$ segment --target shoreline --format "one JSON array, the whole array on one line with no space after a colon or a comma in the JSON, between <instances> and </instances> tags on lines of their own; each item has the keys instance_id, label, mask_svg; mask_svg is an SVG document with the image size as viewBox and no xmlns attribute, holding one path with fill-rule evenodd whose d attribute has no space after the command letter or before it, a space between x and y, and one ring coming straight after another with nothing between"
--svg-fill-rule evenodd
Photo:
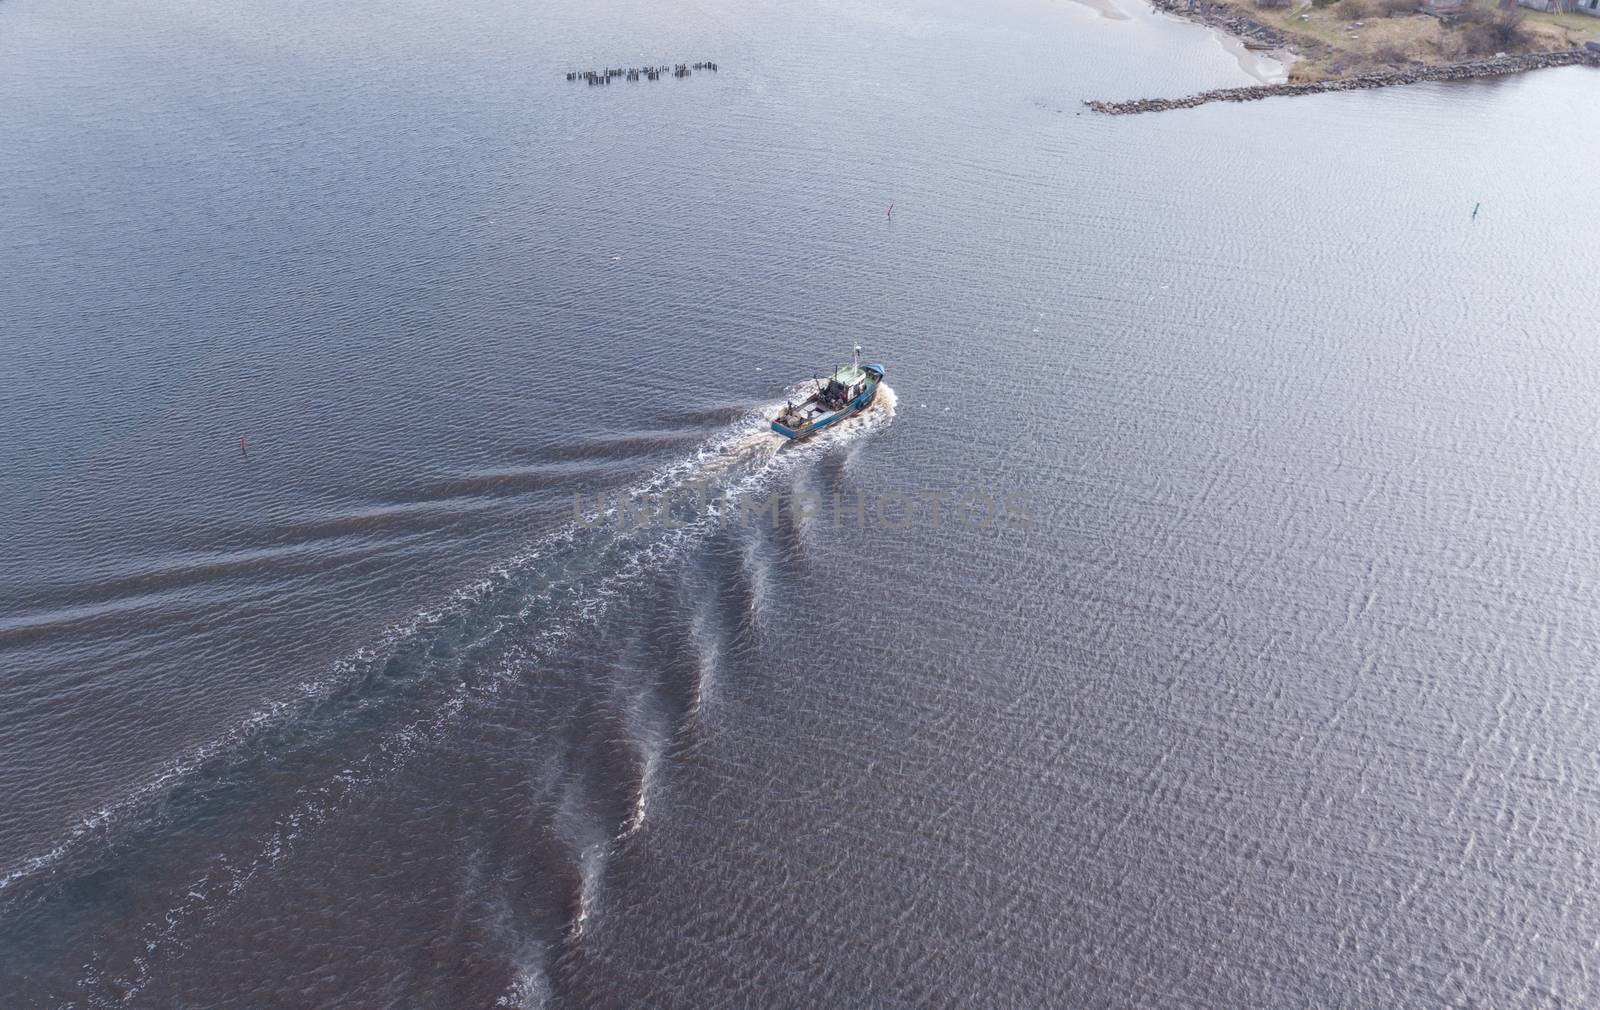
<instances>
[{"instance_id":1,"label":"shoreline","mask_svg":"<svg viewBox=\"0 0 1600 1010\"><path fill-rule=\"evenodd\" d=\"M1250 101L1269 97L1376 88L1429 81L1501 76L1551 67L1583 64L1600 67L1600 22L1580 30L1556 21L1531 19L1522 8L1509 14L1467 2L1459 14L1441 18L1408 9L1387 15L1369 0L1292 0L1299 6L1266 8L1246 5L1246 0L1147 0L1154 10L1211 29L1244 50L1282 62L1288 71L1288 81L1217 89L1181 97L1084 101L1096 113L1124 115L1189 108L1215 101ZM1474 39L1471 29L1497 19L1503 24L1509 18L1515 21L1515 41L1488 55L1481 37Z\"/></svg>"},{"instance_id":2,"label":"shoreline","mask_svg":"<svg viewBox=\"0 0 1600 1010\"><path fill-rule=\"evenodd\" d=\"M1130 115L1190 108L1217 101L1244 102L1273 97L1368 89L1424 82L1502 76L1558 66L1584 65L1600 67L1600 53L1582 48L1550 53L1535 53L1440 65L1429 65L1385 73L1365 74L1330 80L1257 85L1212 90L1178 98L1137 99L1121 101L1084 100L1084 104L1094 111L1108 115Z\"/></svg>"},{"instance_id":3,"label":"shoreline","mask_svg":"<svg viewBox=\"0 0 1600 1010\"><path fill-rule=\"evenodd\" d=\"M1185 0L1146 0L1153 8L1167 14L1215 29L1237 40L1247 48L1272 55L1285 54L1302 57L1305 39L1291 39L1289 33L1248 16L1238 9L1220 3ZM1303 43L1298 49L1292 44L1297 41Z\"/></svg>"}]
</instances>

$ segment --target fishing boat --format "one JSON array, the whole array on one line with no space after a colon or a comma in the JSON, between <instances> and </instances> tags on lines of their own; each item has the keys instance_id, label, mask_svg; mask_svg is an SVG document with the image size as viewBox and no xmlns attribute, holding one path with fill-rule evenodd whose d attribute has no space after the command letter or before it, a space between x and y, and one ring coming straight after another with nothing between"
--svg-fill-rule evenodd
<instances>
[{"instance_id":1,"label":"fishing boat","mask_svg":"<svg viewBox=\"0 0 1600 1010\"><path fill-rule=\"evenodd\" d=\"M788 402L771 423L771 430L789 439L804 439L829 426L865 409L873 403L885 372L883 364L860 364L861 346L855 345L852 363L839 368L825 380L817 380L817 389L800 404Z\"/></svg>"}]
</instances>

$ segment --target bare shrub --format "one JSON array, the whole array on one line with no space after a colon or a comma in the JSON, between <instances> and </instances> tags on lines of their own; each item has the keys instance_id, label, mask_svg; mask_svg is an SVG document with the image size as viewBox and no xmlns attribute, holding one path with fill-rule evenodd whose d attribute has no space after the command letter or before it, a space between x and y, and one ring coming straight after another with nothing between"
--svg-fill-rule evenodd
<instances>
[{"instance_id":1,"label":"bare shrub","mask_svg":"<svg viewBox=\"0 0 1600 1010\"><path fill-rule=\"evenodd\" d=\"M1465 26L1462 31L1462 44L1467 52L1477 55L1485 55L1497 52L1515 52L1525 47L1530 41L1530 34L1526 26L1526 17L1521 9L1501 11Z\"/></svg>"},{"instance_id":2,"label":"bare shrub","mask_svg":"<svg viewBox=\"0 0 1600 1010\"><path fill-rule=\"evenodd\" d=\"M1404 48L1394 43L1390 43L1381 46L1374 50L1373 57L1378 62L1393 67L1399 68L1409 63L1410 59Z\"/></svg>"},{"instance_id":3,"label":"bare shrub","mask_svg":"<svg viewBox=\"0 0 1600 1010\"><path fill-rule=\"evenodd\" d=\"M1372 17L1373 9L1367 0L1339 0L1336 12L1341 19L1350 21L1361 20Z\"/></svg>"},{"instance_id":4,"label":"bare shrub","mask_svg":"<svg viewBox=\"0 0 1600 1010\"><path fill-rule=\"evenodd\" d=\"M1380 0L1378 7L1388 17L1406 16L1417 12L1419 4L1417 0Z\"/></svg>"}]
</instances>

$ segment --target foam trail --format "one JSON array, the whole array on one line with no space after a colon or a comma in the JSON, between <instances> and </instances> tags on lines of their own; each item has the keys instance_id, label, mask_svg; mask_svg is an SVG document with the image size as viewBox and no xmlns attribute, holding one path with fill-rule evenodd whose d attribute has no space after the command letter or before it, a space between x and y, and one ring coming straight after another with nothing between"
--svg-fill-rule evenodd
<instances>
[{"instance_id":1,"label":"foam trail","mask_svg":"<svg viewBox=\"0 0 1600 1010\"><path fill-rule=\"evenodd\" d=\"M633 836L643 827L648 810L649 797L659 762L659 751L653 747L645 754L630 816L617 840L624 840Z\"/></svg>"},{"instance_id":2,"label":"foam trail","mask_svg":"<svg viewBox=\"0 0 1600 1010\"><path fill-rule=\"evenodd\" d=\"M416 750L439 738L473 701L488 703L507 685L523 683L549 649L606 611L627 589L724 522L726 504L762 490L779 474L892 421L897 400L884 384L874 406L807 443L790 444L767 429L775 403L649 476L626 493L642 497L714 482L718 489L677 529L657 526L627 531L570 521L437 604L387 629L371 644L332 665L325 675L300 684L295 698L271 704L219 739L183 757L129 795L89 816L60 843L0 874L0 893L60 865L90 841L138 815L153 829L182 814L155 800L194 776L208 776L225 797L232 777L263 749L307 753L327 738L339 738L346 717L382 705L411 707L408 717L394 713L366 754L340 760L331 777L303 786L266 835L256 839L253 855L219 853L205 871L180 890L168 912L141 929L147 955L121 975L123 991L134 995L148 984L159 952L179 948L184 925L224 909L261 873L291 855L296 840L373 783L394 774ZM641 830L647 816L662 743L658 739L642 755L643 768L632 811L617 836L583 845L579 859L582 882L573 926L578 936L592 913L607 849ZM409 695L383 689L397 659L408 657L417 664ZM500 657L488 669L457 669L476 648L496 642ZM84 982L112 974L107 966L90 963ZM703 703L709 674L702 671L694 711Z\"/></svg>"},{"instance_id":3,"label":"foam trail","mask_svg":"<svg viewBox=\"0 0 1600 1010\"><path fill-rule=\"evenodd\" d=\"M710 698L721 653L720 643L714 637L709 627L710 621L704 609L698 609L693 617L691 627L691 638L696 648L696 680L687 711L687 717L690 723L697 722Z\"/></svg>"},{"instance_id":4,"label":"foam trail","mask_svg":"<svg viewBox=\"0 0 1600 1010\"><path fill-rule=\"evenodd\" d=\"M579 890L576 913L572 921L571 940L580 940L598 900L598 891L603 868L609 847L606 843L596 843L585 847L579 858Z\"/></svg>"},{"instance_id":5,"label":"foam trail","mask_svg":"<svg viewBox=\"0 0 1600 1010\"><path fill-rule=\"evenodd\" d=\"M524 569L571 546L582 529L576 524L567 524L491 570L487 576L460 587L434 607L418 611L408 619L385 629L374 641L332 664L324 676L300 682L294 699L273 702L217 738L186 753L117 800L87 815L59 843L0 872L0 892L57 864L90 835L111 827L121 818L231 749L248 746L251 740L278 721L295 717L307 708L326 702L333 693L357 680L390 656L398 647L472 609ZM754 415L729 432L706 443L688 457L658 471L628 493L645 495L683 486L702 470L727 469L740 462L760 462L772 455L764 449L769 437L758 425L762 418ZM530 598L524 616L541 601Z\"/></svg>"},{"instance_id":6,"label":"foam trail","mask_svg":"<svg viewBox=\"0 0 1600 1010\"><path fill-rule=\"evenodd\" d=\"M508 991L497 999L494 1005L515 1010L542 1010L552 1004L553 994L548 978L541 967L535 965L519 967Z\"/></svg>"}]
</instances>

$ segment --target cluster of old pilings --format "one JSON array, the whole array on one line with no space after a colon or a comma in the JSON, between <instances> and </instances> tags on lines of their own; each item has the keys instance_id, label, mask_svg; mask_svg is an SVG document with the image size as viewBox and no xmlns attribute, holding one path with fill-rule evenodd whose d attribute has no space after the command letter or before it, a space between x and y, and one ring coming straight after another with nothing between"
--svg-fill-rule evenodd
<instances>
[{"instance_id":1,"label":"cluster of old pilings","mask_svg":"<svg viewBox=\"0 0 1600 1010\"><path fill-rule=\"evenodd\" d=\"M1216 101L1242 102L1282 95L1297 95L1366 89L1429 81L1454 80L1505 75L1543 68L1578 64L1600 66L1600 54L1586 49L1575 49L1556 52L1493 57L1489 59L1435 66L1421 66L1392 72L1369 74L1321 82L1272 84L1213 90L1181 98L1163 98L1122 101L1088 101L1084 103L1095 111L1110 115L1126 115L1189 108Z\"/></svg>"},{"instance_id":2,"label":"cluster of old pilings","mask_svg":"<svg viewBox=\"0 0 1600 1010\"><path fill-rule=\"evenodd\" d=\"M718 71L718 65L714 62L702 61L693 63L681 63L670 65L618 68L606 68L602 70L568 71L565 76L567 81L572 82L581 80L592 86L609 84L614 78L634 82L645 80L658 80L664 75L679 78L688 77L696 70Z\"/></svg>"}]
</instances>

